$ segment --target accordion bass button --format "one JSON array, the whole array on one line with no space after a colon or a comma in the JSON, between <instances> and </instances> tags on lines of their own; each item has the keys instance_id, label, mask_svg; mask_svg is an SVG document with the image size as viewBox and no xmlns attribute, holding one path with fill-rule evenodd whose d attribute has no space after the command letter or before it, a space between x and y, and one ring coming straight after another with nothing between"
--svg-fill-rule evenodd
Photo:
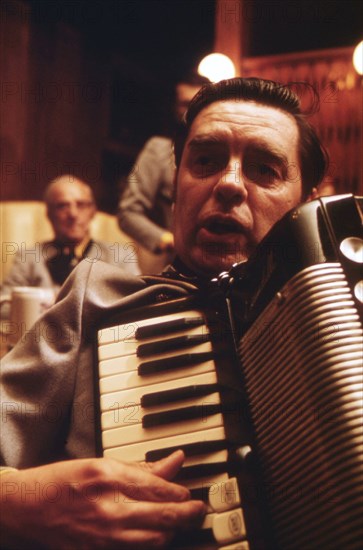
<instances>
[{"instance_id":1,"label":"accordion bass button","mask_svg":"<svg viewBox=\"0 0 363 550\"><path fill-rule=\"evenodd\" d=\"M357 263L362 264L363 262L363 239L356 237L347 237L341 242L340 246L340 250L343 255L350 260Z\"/></svg>"},{"instance_id":2,"label":"accordion bass button","mask_svg":"<svg viewBox=\"0 0 363 550\"><path fill-rule=\"evenodd\" d=\"M219 544L226 544L234 542L244 538L246 538L246 529L242 509L238 508L231 511L215 514L212 527L213 534L216 540Z\"/></svg>"},{"instance_id":3,"label":"accordion bass button","mask_svg":"<svg viewBox=\"0 0 363 550\"><path fill-rule=\"evenodd\" d=\"M360 280L354 287L354 294L357 300L361 303L363 303L363 280Z\"/></svg>"},{"instance_id":4,"label":"accordion bass button","mask_svg":"<svg viewBox=\"0 0 363 550\"><path fill-rule=\"evenodd\" d=\"M240 496L237 482L237 478L231 478L226 481L216 484L211 485L208 495L209 504L215 512L221 512L235 508L241 504Z\"/></svg>"}]
</instances>

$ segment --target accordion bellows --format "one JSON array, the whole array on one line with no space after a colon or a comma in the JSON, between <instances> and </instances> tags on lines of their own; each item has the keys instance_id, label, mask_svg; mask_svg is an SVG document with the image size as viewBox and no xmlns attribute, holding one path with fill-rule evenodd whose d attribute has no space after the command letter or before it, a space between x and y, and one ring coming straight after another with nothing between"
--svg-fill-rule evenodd
<instances>
[{"instance_id":1,"label":"accordion bellows","mask_svg":"<svg viewBox=\"0 0 363 550\"><path fill-rule=\"evenodd\" d=\"M244 373L261 465L267 490L268 505L278 548L349 548L355 543L358 549L362 518L362 388L362 327L344 274L339 264L322 264L305 269L286 284L242 339L239 351Z\"/></svg>"}]
</instances>

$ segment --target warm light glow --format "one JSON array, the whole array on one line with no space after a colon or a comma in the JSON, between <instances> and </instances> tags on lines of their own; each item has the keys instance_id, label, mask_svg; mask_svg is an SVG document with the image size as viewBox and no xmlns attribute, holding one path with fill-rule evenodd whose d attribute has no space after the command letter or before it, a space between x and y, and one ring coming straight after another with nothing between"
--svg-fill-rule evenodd
<instances>
[{"instance_id":1,"label":"warm light glow","mask_svg":"<svg viewBox=\"0 0 363 550\"><path fill-rule=\"evenodd\" d=\"M358 74L362 75L363 73L363 41L361 41L356 47L353 54L353 63L354 67Z\"/></svg>"},{"instance_id":2,"label":"warm light glow","mask_svg":"<svg viewBox=\"0 0 363 550\"><path fill-rule=\"evenodd\" d=\"M211 82L218 82L222 80L234 77L236 73L234 65L230 58L223 54L217 53L213 53L203 58L198 67L198 73L203 76L208 78Z\"/></svg>"}]
</instances>

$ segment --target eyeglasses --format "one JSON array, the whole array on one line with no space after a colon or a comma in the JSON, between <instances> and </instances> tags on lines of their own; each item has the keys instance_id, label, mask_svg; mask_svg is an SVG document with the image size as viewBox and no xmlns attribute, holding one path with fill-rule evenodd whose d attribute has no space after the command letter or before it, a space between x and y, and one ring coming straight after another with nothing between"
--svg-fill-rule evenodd
<instances>
[{"instance_id":1,"label":"eyeglasses","mask_svg":"<svg viewBox=\"0 0 363 550\"><path fill-rule=\"evenodd\" d=\"M79 210L83 211L95 206L93 201L75 201L73 202L64 202L54 203L50 205L53 208L58 212L64 212L68 211L73 207L77 208Z\"/></svg>"}]
</instances>

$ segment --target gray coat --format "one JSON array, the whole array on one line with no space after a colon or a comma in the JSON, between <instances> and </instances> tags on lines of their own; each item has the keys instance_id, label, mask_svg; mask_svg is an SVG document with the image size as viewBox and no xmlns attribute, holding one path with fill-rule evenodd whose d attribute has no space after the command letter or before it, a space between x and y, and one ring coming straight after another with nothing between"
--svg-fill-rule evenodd
<instances>
[{"instance_id":1,"label":"gray coat","mask_svg":"<svg viewBox=\"0 0 363 550\"><path fill-rule=\"evenodd\" d=\"M46 242L38 243L31 249L17 252L15 256L10 270L1 287L1 296L10 294L12 288L18 286L30 286L55 289L53 290L59 290L59 286L55 285L47 266L47 262L52 246L52 242ZM94 263L100 260L120 267L130 273L136 275L140 273L135 252L134 246L126 244L114 243L109 243L102 241L93 241L90 248L87 253L86 262Z\"/></svg>"},{"instance_id":2,"label":"gray coat","mask_svg":"<svg viewBox=\"0 0 363 550\"><path fill-rule=\"evenodd\" d=\"M164 137L154 136L147 142L137 158L134 166L127 180L127 185L119 203L118 219L121 229L138 243L154 253L160 243L163 232L172 230L172 206L174 191L174 184L175 164L173 152L173 143L171 139Z\"/></svg>"},{"instance_id":3,"label":"gray coat","mask_svg":"<svg viewBox=\"0 0 363 550\"><path fill-rule=\"evenodd\" d=\"M61 290L56 304L36 323L31 331L3 358L1 370L1 391L2 423L0 432L1 442L1 463L14 467L23 468L63 459L95 456L94 391L94 328L117 311L125 311L130 308L141 307L171 298L188 295L195 287L188 283L179 283L162 278L141 278L132 276L119 269L100 261L93 263L83 261L72 273Z\"/></svg>"}]
</instances>

